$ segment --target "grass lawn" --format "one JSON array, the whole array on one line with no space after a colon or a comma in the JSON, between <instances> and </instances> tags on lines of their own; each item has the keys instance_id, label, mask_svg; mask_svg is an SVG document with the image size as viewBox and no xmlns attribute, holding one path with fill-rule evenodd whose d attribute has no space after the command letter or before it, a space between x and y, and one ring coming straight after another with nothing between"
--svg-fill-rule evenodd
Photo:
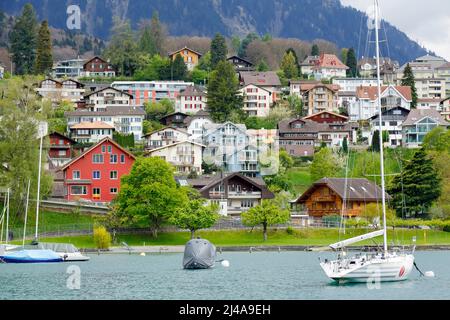
<instances>
[{"instance_id":1,"label":"grass lawn","mask_svg":"<svg viewBox=\"0 0 450 320\"><path fill-rule=\"evenodd\" d=\"M310 173L310 168L308 167L296 167L289 169L286 174L288 178L291 182L297 195L298 195L304 192L310 187L312 183Z\"/></svg>"},{"instance_id":2,"label":"grass lawn","mask_svg":"<svg viewBox=\"0 0 450 320\"><path fill-rule=\"evenodd\" d=\"M212 241L216 246L249 246L272 245L294 245L317 246L326 246L337 241L356 236L368 231L361 229L348 229L346 233L339 238L338 229L303 229L295 230L293 234L289 234L284 230L270 230L267 243L262 240L262 231L254 229L252 233L250 230L228 231L201 231L196 235ZM389 230L389 239L396 244L402 244L407 245L411 244L413 235L417 238L417 245L437 245L450 244L450 233L441 231L412 229L408 230L402 229L398 229L394 231ZM119 235L118 240L116 245L120 246L120 242L125 242L131 246L144 246L184 245L189 239L190 233L186 232L161 233L157 239L153 239L150 234ZM95 248L92 236L76 236L72 237L41 239L42 241L55 242L71 243L80 248ZM373 244L372 240L360 244ZM376 243L381 243L382 239L378 238Z\"/></svg>"}]
</instances>

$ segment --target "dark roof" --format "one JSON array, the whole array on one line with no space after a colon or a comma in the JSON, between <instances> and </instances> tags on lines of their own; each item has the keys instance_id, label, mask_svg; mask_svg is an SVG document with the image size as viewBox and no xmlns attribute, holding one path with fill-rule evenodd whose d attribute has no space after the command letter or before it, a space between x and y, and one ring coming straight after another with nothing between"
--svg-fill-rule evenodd
<instances>
[{"instance_id":1,"label":"dark roof","mask_svg":"<svg viewBox=\"0 0 450 320\"><path fill-rule=\"evenodd\" d=\"M172 52L168 54L169 57L180 52L184 50L188 50L196 54L200 57L202 56L202 54L185 46L184 48L183 46L183 48L176 51Z\"/></svg>"},{"instance_id":2,"label":"dark roof","mask_svg":"<svg viewBox=\"0 0 450 320\"><path fill-rule=\"evenodd\" d=\"M239 72L240 76L241 79L245 86L246 85L253 84L259 86L281 86L281 83L279 78L276 72L271 71L265 72L264 72L263 72L241 71L243 72Z\"/></svg>"},{"instance_id":3,"label":"dark roof","mask_svg":"<svg viewBox=\"0 0 450 320\"><path fill-rule=\"evenodd\" d=\"M48 134L48 136L55 135L57 135L62 138L70 141L71 143L76 144L77 144L77 141L74 140L69 137L66 136L60 133L56 132L52 132Z\"/></svg>"},{"instance_id":4,"label":"dark roof","mask_svg":"<svg viewBox=\"0 0 450 320\"><path fill-rule=\"evenodd\" d=\"M204 91L199 88L195 86L188 86L177 95L180 96L198 96L205 97L206 95L206 93Z\"/></svg>"},{"instance_id":5,"label":"dark roof","mask_svg":"<svg viewBox=\"0 0 450 320\"><path fill-rule=\"evenodd\" d=\"M207 118L211 120L212 122L211 116L210 118L210 113L204 110L201 110L196 113L192 115L190 115L184 119L184 122L187 127L189 127L192 121L196 119L197 118Z\"/></svg>"},{"instance_id":6,"label":"dark roof","mask_svg":"<svg viewBox=\"0 0 450 320\"><path fill-rule=\"evenodd\" d=\"M409 115L410 110L407 109L400 106L398 106L393 108L385 110L382 111L383 119L384 120L388 121L391 120L402 120L406 119L407 115L408 113ZM391 114L393 110L398 110L402 111L402 114L398 115ZM379 118L379 114L377 113L369 119L374 120Z\"/></svg>"},{"instance_id":7,"label":"dark roof","mask_svg":"<svg viewBox=\"0 0 450 320\"><path fill-rule=\"evenodd\" d=\"M144 116L147 114L146 113L142 108L138 107L113 107L109 106L111 107L106 107L106 111L99 111L79 110L68 112L63 113L66 117L71 116L108 116L131 115L137 115Z\"/></svg>"},{"instance_id":8,"label":"dark roof","mask_svg":"<svg viewBox=\"0 0 450 320\"><path fill-rule=\"evenodd\" d=\"M188 132L184 129L180 128L168 127L164 127L158 130L153 131L142 136L144 138L152 135L159 132L167 130L172 130L180 132L184 134L188 134Z\"/></svg>"},{"instance_id":9,"label":"dark roof","mask_svg":"<svg viewBox=\"0 0 450 320\"><path fill-rule=\"evenodd\" d=\"M108 86L93 92L89 94L84 96L84 98L87 98L92 95L103 91L109 89L111 89L117 92L128 95L130 97L133 99L133 95L132 95L127 92L114 88L110 86Z\"/></svg>"},{"instance_id":10,"label":"dark roof","mask_svg":"<svg viewBox=\"0 0 450 320\"><path fill-rule=\"evenodd\" d=\"M263 200L264 199L271 199L275 197L273 193L268 189L263 179L261 178L252 178L245 176L240 173L237 172L233 173L227 173L217 174L213 176L203 176L196 179L187 179L188 184L195 188L200 189L200 193L204 196L207 197L209 190L213 188L219 184L227 181L234 177L237 177L251 184L261 190Z\"/></svg>"},{"instance_id":11,"label":"dark roof","mask_svg":"<svg viewBox=\"0 0 450 320\"><path fill-rule=\"evenodd\" d=\"M250 65L253 66L253 63L238 56L234 55L235 56L231 56L227 58L227 61L234 59L237 59Z\"/></svg>"},{"instance_id":12,"label":"dark roof","mask_svg":"<svg viewBox=\"0 0 450 320\"><path fill-rule=\"evenodd\" d=\"M283 120L278 123L278 129L280 134L287 133L311 133L328 132L332 132L334 131L339 132L343 132L352 131L353 126L349 123L321 123L315 122L311 120L303 118L303 119L298 118L296 119L289 119ZM291 128L290 124L297 121L303 122L304 126L301 128Z\"/></svg>"},{"instance_id":13,"label":"dark roof","mask_svg":"<svg viewBox=\"0 0 450 320\"><path fill-rule=\"evenodd\" d=\"M84 67L90 62L95 59L98 59L105 63L110 64L109 62L103 59L98 56L94 56L94 57L90 59L83 64L83 68Z\"/></svg>"},{"instance_id":14,"label":"dark roof","mask_svg":"<svg viewBox=\"0 0 450 320\"><path fill-rule=\"evenodd\" d=\"M317 181L295 201L299 203L305 202L316 189L321 186L327 186L337 194L341 199L355 201L369 201L374 202L382 199L382 189L375 183L363 178L357 179L347 179L347 183L345 178L324 178ZM386 198L391 200L391 198L386 192ZM346 184L347 184L347 188L345 188Z\"/></svg>"}]
</instances>

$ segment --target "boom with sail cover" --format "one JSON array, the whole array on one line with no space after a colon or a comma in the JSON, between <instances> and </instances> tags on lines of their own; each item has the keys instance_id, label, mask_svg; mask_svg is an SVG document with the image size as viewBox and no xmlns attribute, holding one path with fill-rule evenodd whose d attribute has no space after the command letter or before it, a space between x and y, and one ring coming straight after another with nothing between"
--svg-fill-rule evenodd
<instances>
[{"instance_id":1,"label":"boom with sail cover","mask_svg":"<svg viewBox=\"0 0 450 320\"><path fill-rule=\"evenodd\" d=\"M330 245L330 247L335 250L340 249L341 249L355 243L370 239L384 235L384 230L380 230L373 232L366 234L365 234L352 238L339 242Z\"/></svg>"}]
</instances>

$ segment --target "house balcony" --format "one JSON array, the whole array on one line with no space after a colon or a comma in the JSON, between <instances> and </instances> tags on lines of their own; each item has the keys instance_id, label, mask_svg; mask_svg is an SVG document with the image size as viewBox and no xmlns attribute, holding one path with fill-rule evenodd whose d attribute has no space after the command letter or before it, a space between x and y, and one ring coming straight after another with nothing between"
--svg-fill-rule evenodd
<instances>
[{"instance_id":1,"label":"house balcony","mask_svg":"<svg viewBox=\"0 0 450 320\"><path fill-rule=\"evenodd\" d=\"M52 149L64 149L66 150L71 148L71 146L70 145L58 144L51 144L50 147Z\"/></svg>"},{"instance_id":2,"label":"house balcony","mask_svg":"<svg viewBox=\"0 0 450 320\"><path fill-rule=\"evenodd\" d=\"M92 181L89 179L66 179L65 182L67 184L73 185L71 184L79 185L92 184Z\"/></svg>"},{"instance_id":3,"label":"house balcony","mask_svg":"<svg viewBox=\"0 0 450 320\"><path fill-rule=\"evenodd\" d=\"M245 199L260 199L262 195L261 196L261 192L228 192L228 198Z\"/></svg>"},{"instance_id":4,"label":"house balcony","mask_svg":"<svg viewBox=\"0 0 450 320\"><path fill-rule=\"evenodd\" d=\"M306 211L307 215L311 216L312 217L319 217L335 215L342 215L342 210L338 209L316 209L314 210L308 210ZM361 212L360 210L352 209L348 209L344 211L344 216L358 216L362 213Z\"/></svg>"},{"instance_id":5,"label":"house balcony","mask_svg":"<svg viewBox=\"0 0 450 320\"><path fill-rule=\"evenodd\" d=\"M334 195L329 195L327 196L321 196L314 199L314 201L319 202L335 202L336 198L336 196Z\"/></svg>"}]
</instances>

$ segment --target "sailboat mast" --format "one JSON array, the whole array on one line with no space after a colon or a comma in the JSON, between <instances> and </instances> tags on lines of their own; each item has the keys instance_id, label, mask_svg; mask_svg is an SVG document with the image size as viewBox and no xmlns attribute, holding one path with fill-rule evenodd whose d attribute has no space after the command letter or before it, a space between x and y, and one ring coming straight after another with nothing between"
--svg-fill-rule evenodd
<instances>
[{"instance_id":1,"label":"sailboat mast","mask_svg":"<svg viewBox=\"0 0 450 320\"><path fill-rule=\"evenodd\" d=\"M26 209L25 211L24 228L23 237L23 241L22 245L24 248L25 244L26 231L27 225L28 211L29 203L29 199L30 189L31 179L29 179L27 191Z\"/></svg>"},{"instance_id":2,"label":"sailboat mast","mask_svg":"<svg viewBox=\"0 0 450 320\"><path fill-rule=\"evenodd\" d=\"M39 132L41 136L40 137L40 143L39 156L38 175L37 193L36 206L36 216L35 235L35 239L37 242L38 238L38 234L39 218L39 210L40 196L40 192L41 172L42 155L43 139L43 132Z\"/></svg>"},{"instance_id":3,"label":"sailboat mast","mask_svg":"<svg viewBox=\"0 0 450 320\"><path fill-rule=\"evenodd\" d=\"M9 223L10 205L10 190L8 187L7 192L7 203L6 220L6 239L5 243L8 244L9 238Z\"/></svg>"},{"instance_id":4,"label":"sailboat mast","mask_svg":"<svg viewBox=\"0 0 450 320\"><path fill-rule=\"evenodd\" d=\"M375 12L375 24L376 46L376 51L377 73L377 84L378 94L377 101L378 105L379 121L380 160L381 179L382 199L383 222L384 234L384 251L386 255L388 250L387 243L387 235L386 212L385 185L384 155L383 131L382 120L381 95L381 86L380 63L380 59L379 36L379 13L378 0L374 0Z\"/></svg>"}]
</instances>

